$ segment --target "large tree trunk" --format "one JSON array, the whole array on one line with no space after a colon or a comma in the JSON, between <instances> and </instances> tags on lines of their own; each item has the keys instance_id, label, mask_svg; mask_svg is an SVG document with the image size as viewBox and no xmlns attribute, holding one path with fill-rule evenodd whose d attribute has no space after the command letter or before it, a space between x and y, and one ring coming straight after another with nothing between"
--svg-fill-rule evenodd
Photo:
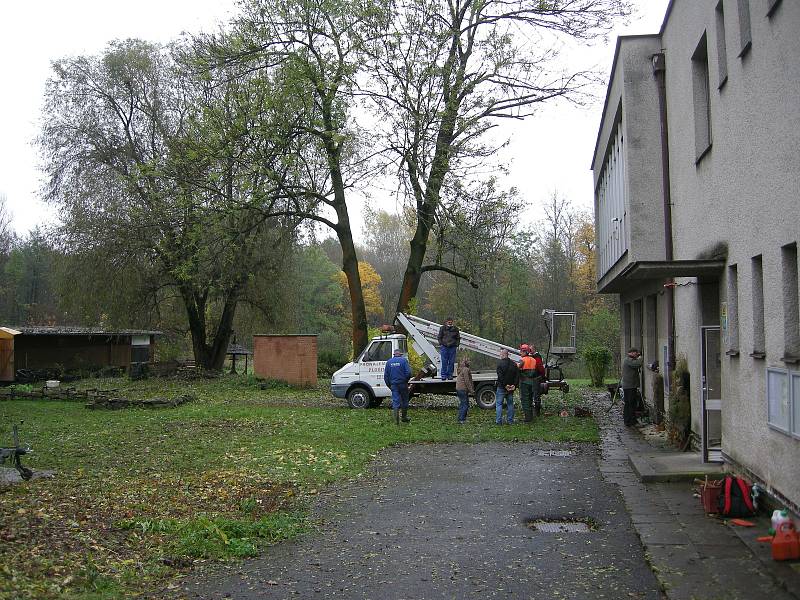
<instances>
[{"instance_id":1,"label":"large tree trunk","mask_svg":"<svg viewBox=\"0 0 800 600\"><path fill-rule=\"evenodd\" d=\"M368 333L368 323L356 252L349 223L346 206L343 202L337 209L339 226L335 229L342 249L342 271L346 274L351 305L353 357L358 356L366 346L369 340Z\"/></svg>"},{"instance_id":2,"label":"large tree trunk","mask_svg":"<svg viewBox=\"0 0 800 600\"><path fill-rule=\"evenodd\" d=\"M357 255L353 240L345 194L345 187L341 169L341 148L329 134L323 137L334 196L333 204L337 215L337 224L335 228L342 250L342 269L346 276L351 303L353 357L358 356L368 343L368 325L365 305L359 271ZM328 131L333 131L332 106L331 102L325 102L324 107L324 120Z\"/></svg>"},{"instance_id":3,"label":"large tree trunk","mask_svg":"<svg viewBox=\"0 0 800 600\"><path fill-rule=\"evenodd\" d=\"M218 371L222 369L231 337L233 320L238 302L238 289L233 289L229 291L212 340L208 344L208 324L206 318L207 292L199 293L189 288L181 287L181 293L187 314L193 349L196 365L206 370Z\"/></svg>"},{"instance_id":4,"label":"large tree trunk","mask_svg":"<svg viewBox=\"0 0 800 600\"><path fill-rule=\"evenodd\" d=\"M437 139L436 151L425 188L424 197L417 207L417 222L415 234L410 243L410 251L397 308L398 312L407 312L411 300L417 295L430 233L433 227L434 215L440 201L440 195L449 166L451 147L454 139L455 119L457 112L457 103L445 115Z\"/></svg>"}]
</instances>

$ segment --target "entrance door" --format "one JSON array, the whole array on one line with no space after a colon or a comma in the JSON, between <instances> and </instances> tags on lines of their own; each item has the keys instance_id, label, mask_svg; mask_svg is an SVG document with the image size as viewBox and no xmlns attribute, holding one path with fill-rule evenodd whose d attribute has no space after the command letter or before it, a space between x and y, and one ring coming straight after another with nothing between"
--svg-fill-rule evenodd
<instances>
[{"instance_id":1,"label":"entrance door","mask_svg":"<svg viewBox=\"0 0 800 600\"><path fill-rule=\"evenodd\" d=\"M722 436L721 421L722 399L721 354L721 331L719 326L701 327L701 437L703 462L722 462Z\"/></svg>"}]
</instances>

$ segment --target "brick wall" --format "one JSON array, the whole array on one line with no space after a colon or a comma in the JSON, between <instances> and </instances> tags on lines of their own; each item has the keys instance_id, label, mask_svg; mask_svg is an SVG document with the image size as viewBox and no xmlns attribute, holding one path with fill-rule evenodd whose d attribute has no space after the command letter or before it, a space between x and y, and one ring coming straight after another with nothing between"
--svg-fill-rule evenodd
<instances>
[{"instance_id":1,"label":"brick wall","mask_svg":"<svg viewBox=\"0 0 800 600\"><path fill-rule=\"evenodd\" d=\"M317 337L313 335L254 335L254 374L259 377L284 381L292 385L305 386L315 386L317 382Z\"/></svg>"}]
</instances>

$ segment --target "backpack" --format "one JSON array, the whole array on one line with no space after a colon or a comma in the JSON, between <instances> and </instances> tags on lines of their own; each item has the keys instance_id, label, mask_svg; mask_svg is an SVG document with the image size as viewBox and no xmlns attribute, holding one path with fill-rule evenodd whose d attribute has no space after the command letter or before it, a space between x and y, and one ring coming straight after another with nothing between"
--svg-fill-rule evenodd
<instances>
[{"instance_id":1,"label":"backpack","mask_svg":"<svg viewBox=\"0 0 800 600\"><path fill-rule=\"evenodd\" d=\"M755 513L754 505L750 496L750 484L742 479L730 476L726 476L721 489L718 501L718 514L723 517L738 518L753 516Z\"/></svg>"}]
</instances>

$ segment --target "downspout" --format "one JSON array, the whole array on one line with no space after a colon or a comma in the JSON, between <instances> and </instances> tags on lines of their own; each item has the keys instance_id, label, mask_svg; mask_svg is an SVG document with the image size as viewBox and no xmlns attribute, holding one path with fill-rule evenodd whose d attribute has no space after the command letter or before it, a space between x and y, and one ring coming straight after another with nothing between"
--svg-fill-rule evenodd
<instances>
[{"instance_id":1,"label":"downspout","mask_svg":"<svg viewBox=\"0 0 800 600\"><path fill-rule=\"evenodd\" d=\"M666 64L665 54L663 52L652 55L653 74L657 82L660 120L662 171L662 186L665 248L665 259L668 263L674 260L670 182L669 145L667 111L666 84L665 80ZM670 378L675 367L675 357L674 278L669 278L665 283L667 323L667 363L665 367L665 376Z\"/></svg>"}]
</instances>

